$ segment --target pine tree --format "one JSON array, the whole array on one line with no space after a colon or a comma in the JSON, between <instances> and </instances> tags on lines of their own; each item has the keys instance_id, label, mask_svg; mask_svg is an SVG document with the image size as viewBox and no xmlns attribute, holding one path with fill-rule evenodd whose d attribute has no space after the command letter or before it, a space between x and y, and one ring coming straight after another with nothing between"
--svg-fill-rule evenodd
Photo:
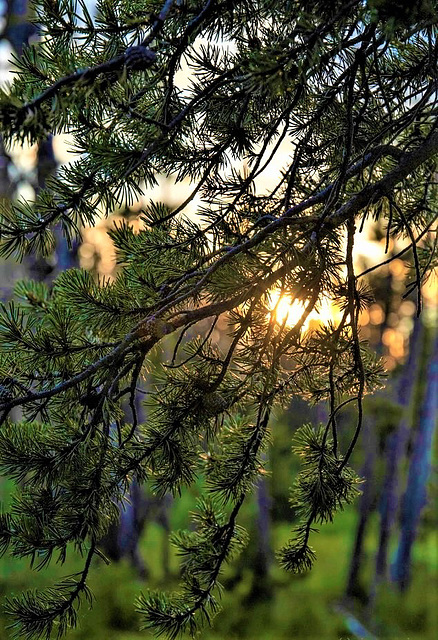
<instances>
[{"instance_id":1,"label":"pine tree","mask_svg":"<svg viewBox=\"0 0 438 640\"><path fill-rule=\"evenodd\" d=\"M192 183L192 194L175 210L157 201L142 208L140 232L123 222L109 232L117 250L119 269L115 281L97 280L85 271L73 268L60 274L51 287L31 281L17 282L14 300L2 307L0 323L0 469L18 482L10 512L0 516L0 547L40 568L75 551L84 555L83 571L46 590L11 597L6 604L18 638L59 637L76 621L79 602L92 599L86 582L103 538L133 477L159 494L174 493L202 474L206 484L191 530L173 534L181 559L181 590L175 594L151 593L139 597L137 604L146 626L171 639L211 620L217 610L221 568L246 544L246 533L238 523L243 502L263 472L273 409L298 395L313 402L328 402L329 420L320 426L302 425L294 446L303 463L291 496L301 519L289 543L277 553L282 566L294 573L311 568L315 554L310 545L311 533L357 495L360 481L348 464L363 423L363 396L381 385L382 364L361 339L357 316L372 298L364 273L354 272L354 244L367 220L379 220L402 249L395 256L412 260L412 278L407 293L416 290L420 313L421 285L436 263L434 225L436 220L437 82L436 2L392 3L248 0L99 0L94 18L83 0L43 0L34 2L42 38L22 51L14 81L0 94L0 125L4 141L39 142L51 134L69 131L79 157L50 177L34 201L2 206L0 225L1 255L20 258L31 252L50 254L57 225L71 245L80 234L81 226L138 200L159 173ZM155 390L147 396L147 422L139 422L135 402L144 378L175 336L173 355L154 372ZM306 319L329 297L341 309L341 320L306 332ZM357 406L357 423L351 427L350 445L340 450L336 416L351 402ZM279 295L301 301L303 312L298 322L279 321L275 301ZM283 168L266 192L257 191L255 181L280 155ZM211 340L219 318L228 326L228 346L222 349ZM209 326L199 338L186 340L187 330ZM196 218L186 213L195 197L200 197ZM12 408L21 406L23 421L12 422ZM189 82L180 80L181 65L189 69ZM282 141L292 143L291 155L284 154Z\"/></svg>"}]
</instances>

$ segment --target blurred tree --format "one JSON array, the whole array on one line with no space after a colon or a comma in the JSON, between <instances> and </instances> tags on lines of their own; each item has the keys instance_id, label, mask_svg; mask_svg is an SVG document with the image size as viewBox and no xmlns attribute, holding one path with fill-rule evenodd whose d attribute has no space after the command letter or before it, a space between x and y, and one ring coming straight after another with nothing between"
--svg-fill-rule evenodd
<instances>
[{"instance_id":1,"label":"blurred tree","mask_svg":"<svg viewBox=\"0 0 438 640\"><path fill-rule=\"evenodd\" d=\"M0 36L0 40L5 40L9 43L16 54L21 55L24 44L28 42L29 37L35 33L35 26L28 22L27 2L22 0L17 0L3 3L1 14L1 18L3 26ZM11 179L10 170L10 166L12 159L5 149L2 138L0 136L0 197L10 199L14 194L16 186L16 182Z\"/></svg>"},{"instance_id":2,"label":"blurred tree","mask_svg":"<svg viewBox=\"0 0 438 640\"><path fill-rule=\"evenodd\" d=\"M0 222L0 247L3 255L50 254L55 244L54 228L59 224L70 248L83 226L141 197L158 172L193 183L192 194L175 210L155 201L143 207L139 231L124 222L111 231L121 269L114 281L96 280L87 272L72 268L60 274L50 289L37 281L16 283L16 301L2 308L0 324L1 351L0 370L1 396L0 468L20 483L9 513L0 516L0 547L43 567L56 554L62 562L72 545L85 557L83 571L46 590L11 597L7 603L18 637L49 637L55 625L59 637L75 622L80 601L92 598L86 583L99 539L105 534L131 481L149 482L156 493L178 492L198 475L205 477L205 491L194 516L195 528L173 535L182 560L182 588L177 594L152 593L137 600L145 625L174 639L183 629L193 633L217 611L220 568L246 543L246 532L236 523L246 496L262 474L272 408L296 395L330 405L326 425L304 425L295 436L302 467L294 485L294 503L299 520L292 539L277 555L284 568L296 572L311 568L315 553L309 543L311 533L357 495L359 479L348 464L363 425L363 396L381 385L382 364L361 340L357 319L372 297L363 277L355 273L353 252L368 217L385 221L388 238L405 238L401 256L412 250L419 314L421 307L421 284L435 264L433 226L436 219L437 81L436 2L390 20L391 4L382 9L360 1L302 2L206 0L203 6L189 0L100 0L94 20L83 0L40 0L35 7L44 38L23 50L14 83L0 94L0 122L5 141L36 142L53 133L69 131L79 157L48 178L34 201L3 206ZM158 367L155 390L148 398L147 422L140 422L135 401L140 381L177 331L179 335L172 355ZM308 316L329 298L340 307L340 319L306 331ZM346 445L338 437L338 415L351 403L357 406L357 419ZM227 319L229 339L225 350L214 344L213 333L218 317ZM211 324L203 336L184 343L185 330L208 318ZM300 301L299 319L277 314L281 301ZM257 178L268 172L278 175L262 193ZM195 219L184 214L196 196L202 198ZM23 408L24 422L14 423L9 414L17 405ZM131 420L124 419L124 398L130 406ZM188 81L178 73L183 65L192 75ZM272 172L279 154L284 168Z\"/></svg>"},{"instance_id":3,"label":"blurred tree","mask_svg":"<svg viewBox=\"0 0 438 640\"><path fill-rule=\"evenodd\" d=\"M170 560L168 537L170 533L169 518L170 496L158 497L147 493L134 478L129 487L120 506L120 517L118 521L114 521L106 533L103 539L99 540L99 547L110 560L117 561L124 557L128 557L140 578L144 579L148 577L149 570L140 550L139 543L147 523L155 520L162 528L166 537L163 544L162 564L164 576L169 578L170 572L169 560Z\"/></svg>"},{"instance_id":4,"label":"blurred tree","mask_svg":"<svg viewBox=\"0 0 438 640\"><path fill-rule=\"evenodd\" d=\"M410 462L407 485L402 502L401 525L400 539L394 563L391 568L392 577L401 590L405 590L409 584L411 572L411 557L413 544L415 540L422 511L427 503L427 484L431 469L431 457L433 436L438 422L438 338L436 338L428 368L424 398L414 436L412 456Z\"/></svg>"},{"instance_id":5,"label":"blurred tree","mask_svg":"<svg viewBox=\"0 0 438 640\"><path fill-rule=\"evenodd\" d=\"M375 476L376 472L377 448L376 427L373 420L368 419L364 421L363 435L365 455L365 461L359 473L365 482L359 502L359 514L355 538L351 554L351 559L346 590L346 594L347 598L357 598L361 600L367 600L366 593L360 581L360 573L363 565L365 536L369 521L370 516L375 507L376 497L376 481Z\"/></svg>"},{"instance_id":6,"label":"blurred tree","mask_svg":"<svg viewBox=\"0 0 438 640\"><path fill-rule=\"evenodd\" d=\"M115 560L128 554L141 575L145 576L147 572L145 565L138 548L138 542L149 513L149 519L155 515L166 531L168 531L168 520L165 507L151 497L145 495L134 481L129 491L129 499L122 509L119 526L111 527L104 540L104 547L110 558ZM56 245L53 253L47 257L33 254L26 256L25 265L27 273L30 277L40 281L51 281L56 273L78 265L76 246L70 251L59 228L55 228ZM15 55L21 55L24 47L30 39L38 36L38 27L30 21L32 11L27 0L14 0L5 3L3 19L5 24L1 36L10 42ZM45 188L47 179L55 173L58 164L54 152L52 135L38 142L35 177L32 185L36 192ZM2 160L0 167L0 196L12 199L14 193L14 183L11 179L9 166L12 160L1 144Z\"/></svg>"},{"instance_id":7,"label":"blurred tree","mask_svg":"<svg viewBox=\"0 0 438 640\"><path fill-rule=\"evenodd\" d=\"M402 463L406 456L413 410L413 397L417 379L422 343L422 322L416 317L408 351L409 355L394 385L393 394L390 386L370 401L368 411L373 417L372 422L366 424L367 428L363 432L363 447L365 458L360 474L366 481L359 502L359 515L346 592L347 598L357 598L368 605L367 610L370 614L379 584L387 575L387 564L388 546L392 530L399 513L399 495ZM360 575L364 569L364 550L365 536L372 514L377 507L380 515L379 538L376 557L376 575L369 591L361 580Z\"/></svg>"},{"instance_id":8,"label":"blurred tree","mask_svg":"<svg viewBox=\"0 0 438 640\"><path fill-rule=\"evenodd\" d=\"M23 51L23 47L29 42L30 38L36 34L37 30L34 24L29 21L29 5L28 0L9 0L2 3L4 9L2 13L3 23L3 29L0 37L6 39L10 44L13 50L17 55L21 55Z\"/></svg>"},{"instance_id":9,"label":"blurred tree","mask_svg":"<svg viewBox=\"0 0 438 640\"><path fill-rule=\"evenodd\" d=\"M388 553L388 547L392 529L396 521L399 509L399 494L401 482L401 464L405 456L412 418L412 397L418 373L418 365L420 361L423 327L421 321L417 318L415 322L410 342L408 358L398 381L396 392L396 401L402 409L402 414L398 427L387 436L385 446L385 457L386 461L385 476L381 494L381 501L379 506L380 520L379 545L376 560L376 576L377 582L387 577Z\"/></svg>"},{"instance_id":10,"label":"blurred tree","mask_svg":"<svg viewBox=\"0 0 438 640\"><path fill-rule=\"evenodd\" d=\"M9 42L16 57L21 55L24 47L28 44L30 39L36 37L38 33L37 26L30 21L32 11L27 0L12 0L4 3L3 21L4 27L0 37ZM59 236L56 251L56 257L50 256L46 259L42 256L29 256L26 261L26 267L30 276L39 280L43 280L53 272L53 263L56 262L61 270L75 265L70 255L66 262L62 249L64 239ZM38 143L35 178L30 180L32 187L37 191L45 187L46 179L56 171L57 163L53 152L52 137L50 136ZM0 196L8 199L16 197L16 189L19 183L23 181L29 182L20 173L16 167L11 172L12 159L5 150L2 140L0 146L1 160L0 183ZM12 172L16 174L15 180L10 179Z\"/></svg>"}]
</instances>

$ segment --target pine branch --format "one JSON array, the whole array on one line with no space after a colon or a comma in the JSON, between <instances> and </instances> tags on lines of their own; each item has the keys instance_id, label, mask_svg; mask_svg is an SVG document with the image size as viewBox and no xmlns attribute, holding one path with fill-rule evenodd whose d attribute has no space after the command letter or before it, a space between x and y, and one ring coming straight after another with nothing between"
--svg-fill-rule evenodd
<instances>
[{"instance_id":1,"label":"pine branch","mask_svg":"<svg viewBox=\"0 0 438 640\"><path fill-rule=\"evenodd\" d=\"M154 492L177 494L199 476L206 482L193 530L173 536L182 560L181 593L143 595L138 602L147 626L172 639L185 630L193 634L217 612L220 570L245 544L246 535L236 522L245 499L263 471L271 408L288 405L293 394L313 403L329 403L327 424L298 430L296 452L303 462L294 487L294 507L299 518L292 540L279 552L280 562L291 571L309 570L314 561L311 534L357 496L359 480L348 466L363 422L363 397L381 386L382 364L361 339L358 314L372 302L372 290L362 279L394 256L357 274L353 268L353 245L367 219L386 228L386 242L409 236L409 243L395 257L413 252L416 280L407 283L407 293L421 284L435 266L436 180L436 72L438 51L432 16L407 11L401 16L388 16L357 0L336 5L298 2L178 2L100 3L95 21L82 1L40 0L37 10L44 38L24 51L13 83L0 94L0 118L4 140L38 140L50 133L69 132L77 158L59 169L32 202L21 201L2 206L0 221L1 255L52 254L59 228L69 243L99 215L126 214L126 219L109 232L116 251L117 275L110 281L76 268L59 274L51 287L23 281L14 288L15 301L0 310L0 468L18 484L9 514L0 516L0 548L43 569L57 554L63 563L72 545L79 553L97 541L117 518L131 481L149 484ZM49 637L56 622L60 635L76 621L77 604L84 595L91 554L82 574L45 592L11 599L18 637ZM156 180L157 173L190 184L190 193L178 207L152 202L135 214L130 208ZM358 416L345 452L336 432L339 413L354 403ZM325 300L337 301L342 320L306 326ZM280 317L287 299L301 312ZM138 410L138 393L147 400L147 421ZM189 82L182 84L178 70L187 64ZM14 423L14 407L22 407L23 422ZM217 332L226 326L227 337L217 343ZM270 185L262 191L259 181L269 175ZM292 157L284 153L284 143L292 143ZM197 219L185 214L195 203Z\"/></svg>"}]
</instances>

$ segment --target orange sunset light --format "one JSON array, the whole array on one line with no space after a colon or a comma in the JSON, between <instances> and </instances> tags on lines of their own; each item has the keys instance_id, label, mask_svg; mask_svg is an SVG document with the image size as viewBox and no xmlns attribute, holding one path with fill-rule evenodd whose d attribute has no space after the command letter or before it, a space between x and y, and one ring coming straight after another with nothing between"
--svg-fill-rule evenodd
<instances>
[{"instance_id":1,"label":"orange sunset light","mask_svg":"<svg viewBox=\"0 0 438 640\"><path fill-rule=\"evenodd\" d=\"M271 299L271 313L278 324L286 324L289 326L294 326L299 322L306 308L306 303L300 300L292 300L290 296L282 294L278 291L272 294ZM321 324L324 324L330 321L335 323L339 318L340 314L340 310L332 301L327 298L323 298L307 317L302 330L307 331Z\"/></svg>"}]
</instances>

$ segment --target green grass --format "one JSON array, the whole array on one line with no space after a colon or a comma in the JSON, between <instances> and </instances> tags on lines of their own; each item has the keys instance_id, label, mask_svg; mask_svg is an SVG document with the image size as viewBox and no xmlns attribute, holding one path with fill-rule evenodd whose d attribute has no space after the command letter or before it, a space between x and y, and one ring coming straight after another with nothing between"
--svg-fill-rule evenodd
<instances>
[{"instance_id":1,"label":"green grass","mask_svg":"<svg viewBox=\"0 0 438 640\"><path fill-rule=\"evenodd\" d=\"M268 586L269 597L258 601L254 599L255 579L251 568L255 549L253 541L234 564L225 568L221 579L225 587L222 599L223 610L215 619L214 628L204 630L199 637L207 640L355 640L337 606L343 599L357 519L356 508L352 506L337 516L333 524L323 525L319 534L313 535L311 542L317 554L317 560L312 572L297 576L286 573L273 560ZM178 588L178 559L172 549L170 558L171 578L166 578L163 570L164 532L156 523L149 523L141 543L141 549L150 573L149 581L141 582L127 561L107 566L100 560L96 560L90 577L90 585L95 597L93 609L81 608L79 627L68 634L68 640L136 640L152 638L152 633L138 631L141 621L135 610L134 601L141 590L161 588L173 590ZM414 567L411 587L403 596L388 584L379 590L372 623L369 613L358 604L348 607L370 629L374 623L376 637L397 640L435 640L438 624L438 587L436 579L438 567L438 538L431 521L426 521L414 548ZM80 571L83 560L72 552L64 566L52 563L48 569L39 572L29 569L28 562L6 556L0 560L0 599L28 589L36 589L52 584L62 576ZM378 520L376 514L371 518L365 543L365 559L362 579L365 587L371 583L375 558ZM195 507L196 487L194 493L186 492L171 510L171 526L173 530L187 526L189 512ZM272 547L277 550L290 536L291 524L276 523L272 531ZM254 528L255 514L254 503L249 503L242 515L242 524L250 530ZM0 640L10 640L11 634L5 629L8 622L0 611ZM3 484L3 495L7 498L9 485Z\"/></svg>"},{"instance_id":2,"label":"green grass","mask_svg":"<svg viewBox=\"0 0 438 640\"><path fill-rule=\"evenodd\" d=\"M251 548L246 551L236 565L227 568L223 576L225 586L234 582L234 589L225 591L222 600L223 610L216 618L214 628L206 630L199 636L206 640L334 640L354 638L345 625L344 616L335 609L344 593L356 519L355 511L351 508L337 517L335 523L324 526L312 541L318 557L315 567L310 573L300 576L288 575L273 563L269 586L271 598L257 602L252 598L254 579L250 564ZM79 627L68 635L69 640L136 640L153 637L147 632L137 632L140 622L133 603L140 590L150 588L177 588L177 577L164 584L162 557L164 539L162 530L155 524L150 524L142 541L142 551L147 561L151 576L146 584L139 580L126 561L107 567L97 560L89 582L96 598L92 611L82 608ZM413 584L403 597L392 588L386 586L379 594L375 611L379 638L393 638L397 640L432 640L438 627L437 610L435 535L425 531L416 547ZM80 568L80 558L72 556L63 567L53 564L48 571L37 572L29 570L25 561L3 558L0 565L0 587L2 596L18 593L23 589L43 587L66 573L74 572ZM367 570L363 580L369 579L375 550L374 545L376 523L374 519L366 541ZM278 548L289 536L289 525L281 523L275 526L273 533L273 547ZM0 640L10 638L5 629L7 621L0 616ZM172 553L171 569L177 575L177 558ZM358 608L358 615L366 622L367 616ZM252 516L251 510L246 513L246 520Z\"/></svg>"}]
</instances>

